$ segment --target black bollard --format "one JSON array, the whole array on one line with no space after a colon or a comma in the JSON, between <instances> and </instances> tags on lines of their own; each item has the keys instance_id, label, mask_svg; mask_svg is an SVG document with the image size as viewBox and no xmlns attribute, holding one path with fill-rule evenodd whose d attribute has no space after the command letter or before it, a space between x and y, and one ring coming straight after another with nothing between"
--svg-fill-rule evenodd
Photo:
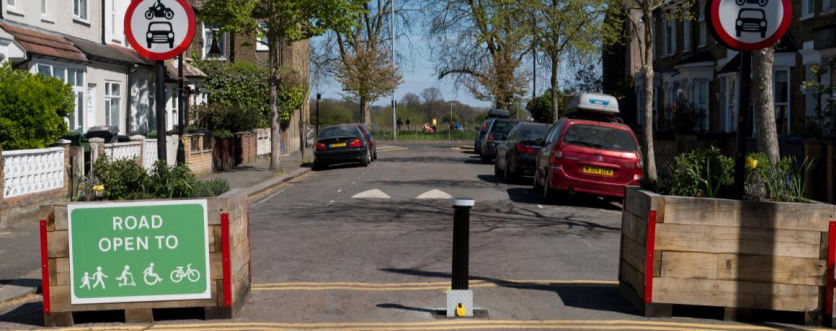
<instances>
[{"instance_id":1,"label":"black bollard","mask_svg":"<svg viewBox=\"0 0 836 331\"><path fill-rule=\"evenodd\" d=\"M475 200L470 198L452 198L451 203L454 208L453 250L452 269L452 290L469 290L469 234L470 210L475 204Z\"/></svg>"}]
</instances>

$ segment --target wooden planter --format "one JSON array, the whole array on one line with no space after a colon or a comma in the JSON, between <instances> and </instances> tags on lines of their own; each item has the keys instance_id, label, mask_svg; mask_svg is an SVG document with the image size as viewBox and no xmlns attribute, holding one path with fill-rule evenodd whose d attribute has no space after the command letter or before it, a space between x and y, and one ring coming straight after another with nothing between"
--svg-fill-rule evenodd
<instances>
[{"instance_id":1,"label":"wooden planter","mask_svg":"<svg viewBox=\"0 0 836 331\"><path fill-rule=\"evenodd\" d=\"M670 316L673 305L713 306L726 308L726 316L735 315L747 309L759 309L805 313L806 324L816 325L831 321L833 309L834 250L836 243L836 205L757 202L716 199L664 196L634 188L627 188L622 222L619 279L621 293L646 316Z\"/></svg>"},{"instance_id":2,"label":"wooden planter","mask_svg":"<svg viewBox=\"0 0 836 331\"><path fill-rule=\"evenodd\" d=\"M164 308L204 308L206 319L228 319L241 309L250 292L251 286L251 246L249 222L249 207L246 192L237 188L217 198L207 199L208 210L210 271L211 275L211 298L199 300L92 304L71 304L69 259L68 220L67 203L42 205L40 227L44 322L46 327L74 325L73 314L77 312L106 311L124 312L125 323L153 323L153 310Z\"/></svg>"}]
</instances>

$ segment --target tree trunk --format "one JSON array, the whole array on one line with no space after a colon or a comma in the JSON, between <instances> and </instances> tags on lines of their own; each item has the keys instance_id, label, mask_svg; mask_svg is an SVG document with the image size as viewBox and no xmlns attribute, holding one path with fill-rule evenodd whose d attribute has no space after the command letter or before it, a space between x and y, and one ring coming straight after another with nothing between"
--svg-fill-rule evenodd
<instances>
[{"instance_id":1,"label":"tree trunk","mask_svg":"<svg viewBox=\"0 0 836 331\"><path fill-rule=\"evenodd\" d=\"M368 99L366 98L361 98L361 105L363 117L363 123L369 128L371 128L372 124L371 113L370 103Z\"/></svg>"},{"instance_id":2,"label":"tree trunk","mask_svg":"<svg viewBox=\"0 0 836 331\"><path fill-rule=\"evenodd\" d=\"M560 61L559 56L551 56L551 76L550 78L552 103L553 123L556 123L559 119L559 111L561 100L559 100L559 83L558 78Z\"/></svg>"},{"instance_id":3,"label":"tree trunk","mask_svg":"<svg viewBox=\"0 0 836 331\"><path fill-rule=\"evenodd\" d=\"M269 100L271 112L271 119L270 123L271 135L271 147L270 170L274 172L282 172L281 161L281 132L278 105L278 87L280 83L279 72L278 50L276 46L278 38L271 34L269 42L270 47L269 56L270 72L269 85L270 93Z\"/></svg>"},{"instance_id":4,"label":"tree trunk","mask_svg":"<svg viewBox=\"0 0 836 331\"><path fill-rule=\"evenodd\" d=\"M653 52L653 43L649 41L653 40L653 28L644 28L644 61L642 70L644 74L644 114L643 133L644 161L645 177L651 180L656 180L658 177L655 156L653 130L655 120L653 114L654 83ZM654 21L650 18L647 27L654 27ZM645 17L652 18L652 13L646 13Z\"/></svg>"},{"instance_id":5,"label":"tree trunk","mask_svg":"<svg viewBox=\"0 0 836 331\"><path fill-rule=\"evenodd\" d=\"M780 155L774 106L773 83L774 47L769 47L759 51L754 51L752 55L754 96L754 112L756 127L757 146L759 151L766 154L768 158L773 165L779 161Z\"/></svg>"}]
</instances>

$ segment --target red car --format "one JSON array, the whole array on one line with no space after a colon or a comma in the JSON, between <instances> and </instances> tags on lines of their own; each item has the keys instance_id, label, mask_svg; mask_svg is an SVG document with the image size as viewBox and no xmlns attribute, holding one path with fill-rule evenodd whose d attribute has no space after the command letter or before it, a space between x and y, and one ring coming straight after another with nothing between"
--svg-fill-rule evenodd
<instances>
[{"instance_id":1,"label":"red car","mask_svg":"<svg viewBox=\"0 0 836 331\"><path fill-rule=\"evenodd\" d=\"M599 116L586 116L575 114L563 118L550 129L535 162L535 175L534 186L535 190L543 193L544 199L547 203L553 202L558 193L584 193L611 199L623 198L626 186L638 185L643 173L643 165L639 144L632 130L615 117Z\"/></svg>"}]
</instances>

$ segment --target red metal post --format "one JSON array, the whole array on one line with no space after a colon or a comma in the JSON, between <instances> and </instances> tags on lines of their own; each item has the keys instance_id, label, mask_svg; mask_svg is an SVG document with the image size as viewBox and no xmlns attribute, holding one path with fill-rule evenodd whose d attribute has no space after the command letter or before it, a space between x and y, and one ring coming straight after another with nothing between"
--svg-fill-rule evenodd
<instances>
[{"instance_id":1,"label":"red metal post","mask_svg":"<svg viewBox=\"0 0 836 331\"><path fill-rule=\"evenodd\" d=\"M224 291L223 289L224 301L224 305L228 307L232 306L232 286L231 271L230 250L231 252L230 242L229 213L221 213L222 251L223 279Z\"/></svg>"},{"instance_id":2,"label":"red metal post","mask_svg":"<svg viewBox=\"0 0 836 331\"><path fill-rule=\"evenodd\" d=\"M251 233L250 220L250 216L249 201L247 204L247 232L248 249L250 253L250 256L252 256L252 240ZM252 279L253 275L252 270L252 259L251 257L248 263L249 273L249 281L250 287L252 284Z\"/></svg>"},{"instance_id":3,"label":"red metal post","mask_svg":"<svg viewBox=\"0 0 836 331\"><path fill-rule=\"evenodd\" d=\"M43 307L44 314L50 314L51 310L50 300L49 279L49 264L48 247L47 224L47 220L40 220L41 261L42 273L42 285Z\"/></svg>"},{"instance_id":4,"label":"red metal post","mask_svg":"<svg viewBox=\"0 0 836 331\"><path fill-rule=\"evenodd\" d=\"M834 283L834 266L836 266L836 221L830 221L829 226L827 266L827 280L825 310L825 315L829 318L833 315Z\"/></svg>"},{"instance_id":5,"label":"red metal post","mask_svg":"<svg viewBox=\"0 0 836 331\"><path fill-rule=\"evenodd\" d=\"M645 287L644 299L645 303L652 303L652 293L654 269L655 243L655 237L657 213L654 209L649 212L648 220L647 237L646 250Z\"/></svg>"}]
</instances>

